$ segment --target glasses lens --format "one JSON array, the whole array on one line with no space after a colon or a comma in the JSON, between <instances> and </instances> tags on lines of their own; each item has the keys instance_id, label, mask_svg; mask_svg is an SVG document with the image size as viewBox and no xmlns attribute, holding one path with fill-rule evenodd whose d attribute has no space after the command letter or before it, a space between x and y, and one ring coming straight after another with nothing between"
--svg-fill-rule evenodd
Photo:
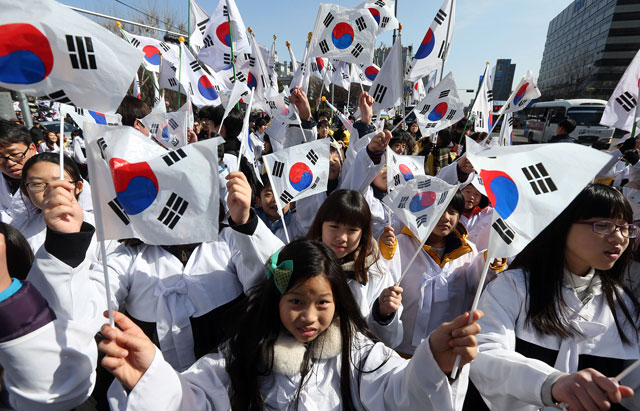
<instances>
[{"instance_id":1,"label":"glasses lens","mask_svg":"<svg viewBox=\"0 0 640 411\"><path fill-rule=\"evenodd\" d=\"M600 221L593 224L593 228L594 232L607 235L612 233L615 230L616 226L614 223L606 221Z\"/></svg>"},{"instance_id":2,"label":"glasses lens","mask_svg":"<svg viewBox=\"0 0 640 411\"><path fill-rule=\"evenodd\" d=\"M634 225L628 225L628 232L627 237L630 238L636 238L640 229L639 228L638 226Z\"/></svg>"},{"instance_id":3,"label":"glasses lens","mask_svg":"<svg viewBox=\"0 0 640 411\"><path fill-rule=\"evenodd\" d=\"M47 184L48 183L41 182L38 182L34 183L30 183L27 185L28 189L32 191L33 192L37 192L42 191L46 188Z\"/></svg>"}]
</instances>

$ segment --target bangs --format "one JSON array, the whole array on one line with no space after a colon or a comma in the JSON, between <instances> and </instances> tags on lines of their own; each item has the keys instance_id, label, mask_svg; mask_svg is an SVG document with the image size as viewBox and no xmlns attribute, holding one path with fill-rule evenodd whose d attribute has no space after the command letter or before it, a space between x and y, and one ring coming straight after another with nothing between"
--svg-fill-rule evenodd
<instances>
[{"instance_id":1,"label":"bangs","mask_svg":"<svg viewBox=\"0 0 640 411\"><path fill-rule=\"evenodd\" d=\"M604 218L619 219L623 220L628 223L633 223L633 212L631 206L621 192L614 188L600 184L591 184L584 189L572 203L576 220L584 220L596 217Z\"/></svg>"},{"instance_id":2,"label":"bangs","mask_svg":"<svg viewBox=\"0 0 640 411\"><path fill-rule=\"evenodd\" d=\"M349 226L355 226L363 229L363 230L371 224L371 215L369 207L366 202L343 201L340 207L327 207L324 221L331 221Z\"/></svg>"}]
</instances>

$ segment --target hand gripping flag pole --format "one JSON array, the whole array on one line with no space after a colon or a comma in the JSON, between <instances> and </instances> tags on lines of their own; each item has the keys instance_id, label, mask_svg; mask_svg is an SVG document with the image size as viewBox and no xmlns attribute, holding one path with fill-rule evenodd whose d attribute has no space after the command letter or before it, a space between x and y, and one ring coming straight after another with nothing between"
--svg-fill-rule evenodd
<instances>
[{"instance_id":1,"label":"hand gripping flag pole","mask_svg":"<svg viewBox=\"0 0 640 411\"><path fill-rule=\"evenodd\" d=\"M254 95L255 88L251 89L250 99L246 109L245 118L243 121L243 128L241 132L242 134L246 131L248 131L248 121L251 111ZM241 159L246 149L246 144L247 138L243 135L241 139L241 144L238 155L238 159L235 172L240 170L240 165ZM223 126L221 122L220 128Z\"/></svg>"}]
</instances>

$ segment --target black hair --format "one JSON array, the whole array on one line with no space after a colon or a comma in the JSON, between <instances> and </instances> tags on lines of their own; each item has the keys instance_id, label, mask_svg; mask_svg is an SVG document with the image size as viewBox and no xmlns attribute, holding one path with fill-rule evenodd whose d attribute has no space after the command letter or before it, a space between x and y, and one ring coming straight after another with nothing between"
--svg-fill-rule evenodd
<instances>
[{"instance_id":1,"label":"black hair","mask_svg":"<svg viewBox=\"0 0 640 411\"><path fill-rule=\"evenodd\" d=\"M575 222L595 217L608 218L619 218L630 224L633 222L633 212L628 202L620 192L613 188L600 184L589 184L561 214L528 245L515 259L509 268L521 268L526 276L528 287L528 305L526 319L527 325L544 335L555 335L565 338L580 333L571 326L566 314L567 306L562 297L562 288L565 264L565 252L568 233L571 227ZM637 333L636 323L640 312L640 304L623 284L623 275L632 257L632 247L627 247L612 268L606 271L596 270L602 280L602 289L615 321L616 326L623 342L630 343L630 339L624 332L617 314L616 304L620 309L626 319ZM628 307L623 298L623 294L627 294L633 305L632 310Z\"/></svg>"},{"instance_id":2,"label":"black hair","mask_svg":"<svg viewBox=\"0 0 640 411\"><path fill-rule=\"evenodd\" d=\"M6 257L8 269L10 276L22 281L25 280L31 268L34 259L34 255L30 246L22 234L14 227L0 221L0 233L5 236Z\"/></svg>"},{"instance_id":3,"label":"black hair","mask_svg":"<svg viewBox=\"0 0 640 411\"><path fill-rule=\"evenodd\" d=\"M18 125L10 121L0 119L0 148L5 148L11 145L23 143L27 148L33 144L33 140L29 131L24 126Z\"/></svg>"},{"instance_id":4,"label":"black hair","mask_svg":"<svg viewBox=\"0 0 640 411\"><path fill-rule=\"evenodd\" d=\"M342 258L343 262L354 261L354 277L360 284L366 284L368 280L366 261L367 256L374 250L371 219L371 212L368 203L362 194L355 190L351 190L339 189L330 194L318 210L309 230L306 238L310 240L322 240L322 226L324 222L331 221L340 224L351 226L359 227L362 231L360 243L355 251Z\"/></svg>"},{"instance_id":5,"label":"black hair","mask_svg":"<svg viewBox=\"0 0 640 411\"><path fill-rule=\"evenodd\" d=\"M133 127L136 120L146 117L151 111L148 105L143 101L133 96L127 95L123 99L115 113L122 115L121 121L123 125L129 126Z\"/></svg>"},{"instance_id":6,"label":"black hair","mask_svg":"<svg viewBox=\"0 0 640 411\"><path fill-rule=\"evenodd\" d=\"M264 400L260 392L259 380L263 377L271 375L274 363L274 345L280 333L285 331L280 318L279 307L282 296L272 277L250 290L249 297L242 308L242 314L234 334L224 347L226 367L231 383L230 394L231 410L261 410L265 408ZM280 250L276 264L291 259L294 268L284 294L312 278L321 275L327 279L332 290L335 307L334 319L339 327L342 339L340 369L340 391L343 409L355 409L352 397L351 371L352 355L351 350L355 333L361 333L375 342L379 341L369 330L361 315L360 310L344 278L340 264L331 249L319 241L301 240L293 241ZM297 409L300 393L309 376L312 367L311 348L317 345L322 340L317 338L308 344L301 368L302 377L296 393L293 409Z\"/></svg>"},{"instance_id":7,"label":"black hair","mask_svg":"<svg viewBox=\"0 0 640 411\"><path fill-rule=\"evenodd\" d=\"M565 118L558 123L558 127L562 127L566 134L570 134L575 130L576 126L576 121L570 118Z\"/></svg>"},{"instance_id":8,"label":"black hair","mask_svg":"<svg viewBox=\"0 0 640 411\"><path fill-rule=\"evenodd\" d=\"M317 128L324 127L329 127L329 121L327 120L320 120L317 124Z\"/></svg>"},{"instance_id":9,"label":"black hair","mask_svg":"<svg viewBox=\"0 0 640 411\"><path fill-rule=\"evenodd\" d=\"M266 125L267 123L265 119L261 117L260 117L255 120L254 125L255 130L259 129L261 127Z\"/></svg>"},{"instance_id":10,"label":"black hair","mask_svg":"<svg viewBox=\"0 0 640 411\"><path fill-rule=\"evenodd\" d=\"M461 216L464 211L465 207L465 201L461 191L457 190L448 206L456 210Z\"/></svg>"},{"instance_id":11,"label":"black hair","mask_svg":"<svg viewBox=\"0 0 640 411\"><path fill-rule=\"evenodd\" d=\"M47 162L59 165L59 153L49 152L45 152L32 156L24 165L22 171L22 177L20 187L23 196L28 196L28 191L26 186L26 182L30 169L36 164L40 162ZM69 175L74 183L83 182L83 180L79 169L76 163L69 156L64 156L64 163L63 167L65 172ZM75 196L78 198L79 194Z\"/></svg>"},{"instance_id":12,"label":"black hair","mask_svg":"<svg viewBox=\"0 0 640 411\"><path fill-rule=\"evenodd\" d=\"M244 118L242 111L235 107L231 109L224 122L225 130L225 140L235 139L241 133ZM225 109L221 104L217 106L207 106L202 108L199 113L200 113L201 118L212 121L219 131L221 130L221 123Z\"/></svg>"},{"instance_id":13,"label":"black hair","mask_svg":"<svg viewBox=\"0 0 640 411\"><path fill-rule=\"evenodd\" d=\"M469 137L476 142L479 143L484 140L488 137L488 133L486 132L473 132Z\"/></svg>"},{"instance_id":14,"label":"black hair","mask_svg":"<svg viewBox=\"0 0 640 411\"><path fill-rule=\"evenodd\" d=\"M318 111L317 114L316 120L319 120L320 117L324 117L327 119L331 119L331 113L325 110L321 110L323 111Z\"/></svg>"},{"instance_id":15,"label":"black hair","mask_svg":"<svg viewBox=\"0 0 640 411\"><path fill-rule=\"evenodd\" d=\"M53 150L54 149L54 145L58 145L56 146L60 147L61 143L60 141L62 139L58 137L55 143L50 143L49 136L51 134L55 135L57 138L57 134L55 131L51 130L45 130L44 135L44 141L49 150Z\"/></svg>"},{"instance_id":16,"label":"black hair","mask_svg":"<svg viewBox=\"0 0 640 411\"><path fill-rule=\"evenodd\" d=\"M453 136L452 135L451 131L448 129L443 129L439 131L438 132L438 141L437 145L439 148L443 148L447 147L451 144Z\"/></svg>"}]
</instances>

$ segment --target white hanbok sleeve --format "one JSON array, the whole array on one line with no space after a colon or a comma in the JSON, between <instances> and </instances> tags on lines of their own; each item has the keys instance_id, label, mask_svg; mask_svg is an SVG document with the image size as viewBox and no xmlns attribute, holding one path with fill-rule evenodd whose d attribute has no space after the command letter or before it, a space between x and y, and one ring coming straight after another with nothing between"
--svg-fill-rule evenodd
<instances>
[{"instance_id":1,"label":"white hanbok sleeve","mask_svg":"<svg viewBox=\"0 0 640 411\"><path fill-rule=\"evenodd\" d=\"M383 290L394 285L395 281L393 276L388 272L387 265L384 259L380 258L374 265L370 267L368 272L369 280L367 287L367 292L369 303L369 315L365 317L369 326L382 341L390 347L396 347L402 342L403 334L403 325L400 319L403 308L401 304L390 322L383 324L379 322L375 319L372 311L378 306L375 303Z\"/></svg>"},{"instance_id":2,"label":"white hanbok sleeve","mask_svg":"<svg viewBox=\"0 0 640 411\"><path fill-rule=\"evenodd\" d=\"M364 194L369 186L385 165L385 155L382 156L380 161L377 165L373 162L368 153L366 148L363 148L357 155L351 166L347 168L342 176L341 181L340 188L345 189L355 190Z\"/></svg>"},{"instance_id":3,"label":"white hanbok sleeve","mask_svg":"<svg viewBox=\"0 0 640 411\"><path fill-rule=\"evenodd\" d=\"M514 270L501 275L488 286L480 300L479 308L486 314L479 322L482 329L478 337L478 356L470 365L470 378L482 395L489 403L489 408L499 410L536 409L543 406L541 391L543 383L549 375L557 371L552 367L541 361L525 357L515 351L516 338L515 331L517 322L523 314L522 308L526 303L526 288L523 273ZM538 406L529 408L532 405Z\"/></svg>"},{"instance_id":4,"label":"white hanbok sleeve","mask_svg":"<svg viewBox=\"0 0 640 411\"><path fill-rule=\"evenodd\" d=\"M201 358L187 370L181 374L174 370L164 359L160 350L156 346L156 354L151 364L134 388L128 395L119 381L115 380L110 387L107 395L111 410L116 411L134 410L139 411L148 410L152 411L163 410L167 411L188 410L210 411L215 410L230 410L230 403L227 388L229 381L228 376L225 370L224 359L217 354L211 354Z\"/></svg>"}]
</instances>

